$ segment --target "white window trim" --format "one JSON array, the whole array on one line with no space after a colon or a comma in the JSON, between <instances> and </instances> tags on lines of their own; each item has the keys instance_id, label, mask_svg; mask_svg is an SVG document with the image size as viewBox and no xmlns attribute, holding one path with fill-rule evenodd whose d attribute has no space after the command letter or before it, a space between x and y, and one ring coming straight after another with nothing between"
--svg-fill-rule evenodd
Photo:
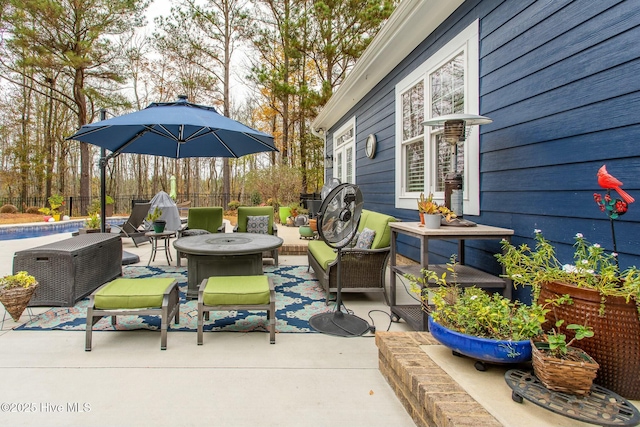
<instances>
[{"instance_id":1,"label":"white window trim","mask_svg":"<svg viewBox=\"0 0 640 427\"><path fill-rule=\"evenodd\" d=\"M350 128L353 128L353 141L349 144L352 149L352 154L351 163L353 167L353 180L352 184L355 184L356 178L356 131L356 121L355 116L349 120L345 123L333 133L333 178L339 178L342 182L342 177L338 177L337 174L338 168L336 164L337 158L337 151L342 150L344 155L346 155L346 145L339 147L337 145L337 139L343 134Z\"/></svg>"},{"instance_id":2,"label":"white window trim","mask_svg":"<svg viewBox=\"0 0 640 427\"><path fill-rule=\"evenodd\" d=\"M395 156L396 175L395 196L395 208L417 210L417 195L413 193L403 193L403 176L404 172L402 144L402 111L401 94L421 80L425 80L425 91L429 91L428 73L436 69L462 50L466 51L465 62L465 113L472 114L479 114L479 21L477 20L461 32L396 85L395 92L396 137ZM479 140L479 126L472 126L465 142L464 175L464 215L480 215ZM432 191L432 172L428 166L425 170L425 193ZM444 203L444 192L434 193L434 199L440 203ZM425 115L429 114L430 110L428 93L425 93ZM430 161L431 150L428 146L425 150L425 161ZM430 139L430 130L425 128L424 137Z\"/></svg>"}]
</instances>

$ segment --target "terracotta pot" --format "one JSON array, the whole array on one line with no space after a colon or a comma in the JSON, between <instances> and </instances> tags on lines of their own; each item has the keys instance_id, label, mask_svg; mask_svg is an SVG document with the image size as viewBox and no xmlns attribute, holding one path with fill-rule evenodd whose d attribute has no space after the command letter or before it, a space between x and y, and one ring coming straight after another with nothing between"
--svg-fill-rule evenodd
<instances>
[{"instance_id":1,"label":"terracotta pot","mask_svg":"<svg viewBox=\"0 0 640 427\"><path fill-rule=\"evenodd\" d=\"M309 222L309 226L313 232L317 231L317 219L310 219Z\"/></svg>"},{"instance_id":2,"label":"terracotta pot","mask_svg":"<svg viewBox=\"0 0 640 427\"><path fill-rule=\"evenodd\" d=\"M562 305L556 308L557 318L566 320L559 332L566 334L569 340L576 334L563 326L570 324L587 324L593 328L594 336L573 343L572 345L580 348L593 357L600 366L597 377L594 382L628 399L635 400L640 399L640 322L638 310L635 301L627 303L623 297L606 297L604 316L599 315L601 300L599 292L591 289L579 288L570 284L551 282L542 285L538 302L542 304L546 299L552 299L568 293L575 302L571 305ZM551 311L547 316L547 322L553 324L556 319Z\"/></svg>"}]
</instances>

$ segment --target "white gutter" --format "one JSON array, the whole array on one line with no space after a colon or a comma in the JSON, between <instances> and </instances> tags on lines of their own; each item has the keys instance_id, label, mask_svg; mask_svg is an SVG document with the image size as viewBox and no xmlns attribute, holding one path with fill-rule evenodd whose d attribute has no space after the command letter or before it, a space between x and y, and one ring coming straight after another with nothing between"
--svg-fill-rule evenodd
<instances>
[{"instance_id":1,"label":"white gutter","mask_svg":"<svg viewBox=\"0 0 640 427\"><path fill-rule=\"evenodd\" d=\"M402 0L396 9L365 51L347 77L326 104L312 123L312 132L317 136L321 136L339 120L386 76L450 15L462 4L465 0Z\"/></svg>"}]
</instances>

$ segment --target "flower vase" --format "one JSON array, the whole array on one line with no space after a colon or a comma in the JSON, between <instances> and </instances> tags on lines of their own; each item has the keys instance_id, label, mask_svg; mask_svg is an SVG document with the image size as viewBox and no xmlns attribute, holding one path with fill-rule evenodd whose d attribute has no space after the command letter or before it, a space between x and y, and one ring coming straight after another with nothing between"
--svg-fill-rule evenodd
<instances>
[{"instance_id":1,"label":"flower vase","mask_svg":"<svg viewBox=\"0 0 640 427\"><path fill-rule=\"evenodd\" d=\"M425 224L425 228L431 229L435 229L440 228L441 222L441 214L425 214L424 217Z\"/></svg>"}]
</instances>

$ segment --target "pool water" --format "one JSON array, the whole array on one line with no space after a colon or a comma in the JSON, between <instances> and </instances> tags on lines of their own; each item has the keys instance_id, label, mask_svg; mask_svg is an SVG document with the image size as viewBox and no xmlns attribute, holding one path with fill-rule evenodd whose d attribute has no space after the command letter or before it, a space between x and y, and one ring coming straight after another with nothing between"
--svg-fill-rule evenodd
<instances>
[{"instance_id":1,"label":"pool water","mask_svg":"<svg viewBox=\"0 0 640 427\"><path fill-rule=\"evenodd\" d=\"M0 240L10 240L31 238L59 234L70 233L75 232L84 225L84 220L69 220L50 223L32 224L19 224L0 227ZM122 224L123 219L107 219L107 224L112 225Z\"/></svg>"}]
</instances>

